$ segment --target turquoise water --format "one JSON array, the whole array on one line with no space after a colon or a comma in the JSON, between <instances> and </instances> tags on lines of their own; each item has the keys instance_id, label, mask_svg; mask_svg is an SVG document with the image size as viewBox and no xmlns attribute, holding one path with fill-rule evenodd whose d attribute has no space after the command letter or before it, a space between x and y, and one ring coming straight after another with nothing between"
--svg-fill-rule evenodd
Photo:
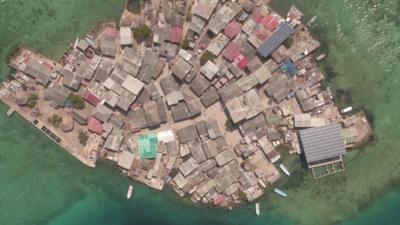
<instances>
[{"instance_id":1,"label":"turquoise water","mask_svg":"<svg viewBox=\"0 0 400 225\"><path fill-rule=\"evenodd\" d=\"M264 196L261 200L262 213L260 217L254 216L254 205L245 205L231 212L221 209L214 209L192 204L189 200L180 198L168 189L160 193L135 183L135 195L129 202L125 197L128 185L133 183L119 173L111 162L100 162L96 169L87 168L63 151L16 115L11 118L0 116L0 225L24 225L115 224L119 225L138 224L183 224L236 224L240 225L259 224L289 225L296 224L344 224L348 225L369 224L400 224L400 215L396 212L400 205L400 191L389 192L399 187L400 167L399 119L398 112L400 108L398 85L400 51L399 0L346 1L342 0L275 0L273 6L284 13L293 2L306 13L306 19L317 14L317 22L311 27L323 44L328 55L327 60L320 65L328 72L330 86L350 91L355 107L367 109L373 120L376 141L365 148L352 152L345 157L346 171L316 182L312 181L309 173L301 168L297 158L288 158L288 164L292 170L298 168L289 179L283 180L279 185L289 192L289 197L285 199L279 198L272 194ZM60 56L65 48L78 36L88 31L99 20L118 20L123 0L29 0L8 0L0 6L0 72L2 79L7 75L6 56L18 43L23 42L55 58ZM0 106L0 115L4 115L7 108Z\"/></svg>"}]
</instances>

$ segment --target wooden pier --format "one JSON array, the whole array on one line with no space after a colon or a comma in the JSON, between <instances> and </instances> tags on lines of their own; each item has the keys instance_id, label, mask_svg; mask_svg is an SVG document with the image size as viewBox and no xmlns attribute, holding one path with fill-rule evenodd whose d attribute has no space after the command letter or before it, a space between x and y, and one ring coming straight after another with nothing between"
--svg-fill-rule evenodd
<instances>
[{"instance_id":1,"label":"wooden pier","mask_svg":"<svg viewBox=\"0 0 400 225\"><path fill-rule=\"evenodd\" d=\"M10 117L12 116L15 111L13 108L9 108L9 109L6 113L7 116Z\"/></svg>"}]
</instances>

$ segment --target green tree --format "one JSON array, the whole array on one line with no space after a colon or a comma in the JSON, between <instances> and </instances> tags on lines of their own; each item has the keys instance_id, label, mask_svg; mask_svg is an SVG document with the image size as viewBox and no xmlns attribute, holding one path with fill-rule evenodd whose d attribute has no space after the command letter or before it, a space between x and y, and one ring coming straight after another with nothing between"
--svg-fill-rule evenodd
<instances>
[{"instance_id":1,"label":"green tree","mask_svg":"<svg viewBox=\"0 0 400 225\"><path fill-rule=\"evenodd\" d=\"M69 102L72 104L73 108L78 109L84 109L85 107L85 102L82 97L76 94L71 94L68 98Z\"/></svg>"},{"instance_id":2,"label":"green tree","mask_svg":"<svg viewBox=\"0 0 400 225\"><path fill-rule=\"evenodd\" d=\"M205 64L206 62L210 60L210 61L214 61L215 57L215 55L208 51L205 51L201 57L200 58L200 64L201 66Z\"/></svg>"},{"instance_id":3,"label":"green tree","mask_svg":"<svg viewBox=\"0 0 400 225\"><path fill-rule=\"evenodd\" d=\"M240 200L244 201L248 201L248 199L246 193L245 193L242 191L241 190L238 194Z\"/></svg>"},{"instance_id":4,"label":"green tree","mask_svg":"<svg viewBox=\"0 0 400 225\"><path fill-rule=\"evenodd\" d=\"M294 40L293 37L289 37L288 39L284 41L283 45L288 49L292 46Z\"/></svg>"},{"instance_id":5,"label":"green tree","mask_svg":"<svg viewBox=\"0 0 400 225\"><path fill-rule=\"evenodd\" d=\"M233 128L234 126L233 120L231 118L227 118L229 119L226 119L225 126L226 130L227 128L228 130Z\"/></svg>"},{"instance_id":6,"label":"green tree","mask_svg":"<svg viewBox=\"0 0 400 225\"><path fill-rule=\"evenodd\" d=\"M88 134L82 130L79 130L79 132L78 136L80 144L84 145L85 146L89 138Z\"/></svg>"},{"instance_id":7,"label":"green tree","mask_svg":"<svg viewBox=\"0 0 400 225\"><path fill-rule=\"evenodd\" d=\"M32 93L28 98L27 106L30 108L34 108L36 105L39 98L38 94L34 93Z\"/></svg>"},{"instance_id":8,"label":"green tree","mask_svg":"<svg viewBox=\"0 0 400 225\"><path fill-rule=\"evenodd\" d=\"M151 28L144 24L142 24L135 28L133 28L133 34L136 40L140 41L139 42L143 41L149 37L152 32Z\"/></svg>"},{"instance_id":9,"label":"green tree","mask_svg":"<svg viewBox=\"0 0 400 225\"><path fill-rule=\"evenodd\" d=\"M55 127L59 127L59 125L60 125L62 121L62 117L59 116L55 114L52 115L52 116L48 118L48 122L53 126Z\"/></svg>"},{"instance_id":10,"label":"green tree","mask_svg":"<svg viewBox=\"0 0 400 225\"><path fill-rule=\"evenodd\" d=\"M182 49L187 50L189 50L190 49L189 42L188 40L183 40L182 45Z\"/></svg>"}]
</instances>

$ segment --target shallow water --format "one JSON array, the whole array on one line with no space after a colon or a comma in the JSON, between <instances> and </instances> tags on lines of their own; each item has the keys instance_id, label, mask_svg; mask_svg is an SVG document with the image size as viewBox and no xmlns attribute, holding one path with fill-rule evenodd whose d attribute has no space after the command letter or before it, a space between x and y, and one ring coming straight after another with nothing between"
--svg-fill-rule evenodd
<instances>
[{"instance_id":1,"label":"shallow water","mask_svg":"<svg viewBox=\"0 0 400 225\"><path fill-rule=\"evenodd\" d=\"M397 63L400 59L399 0L348 1L342 0L329 1L325 0L274 0L273 6L284 13L293 2L306 13L306 19L316 14L318 18L312 28L323 44L328 56L322 67L329 69L330 85L335 88L350 90L355 107L367 109L374 119L375 142L363 149L352 152L345 157L346 171L342 173L313 182L309 173L302 169L296 170L290 178L282 181L279 185L288 191L289 197L283 200L270 193L261 199L261 217L254 217L254 205L244 206L232 212L195 205L186 199L181 199L169 190L160 193L135 183L135 196L129 201L125 199L126 189L130 181L119 173L111 163L103 162L95 169L86 168L18 117L8 118L0 116L0 221L0 225L33 224L49 224L53 225L78 224L259 224L336 224L350 217L355 217L345 225L368 224L399 224L400 220L397 210L400 202L400 192L387 193L399 186L400 157L399 142L399 100L398 81L400 69ZM89 0L29 0L9 0L0 5L0 73L3 78L7 75L6 56L18 43L23 42L55 58L59 57L65 49L76 37L85 33L99 20L118 20L123 1ZM287 165L293 170L302 166L296 158L289 158ZM5 115L6 107L0 106L0 115ZM371 200L378 200L375 204L371 206Z\"/></svg>"}]
</instances>

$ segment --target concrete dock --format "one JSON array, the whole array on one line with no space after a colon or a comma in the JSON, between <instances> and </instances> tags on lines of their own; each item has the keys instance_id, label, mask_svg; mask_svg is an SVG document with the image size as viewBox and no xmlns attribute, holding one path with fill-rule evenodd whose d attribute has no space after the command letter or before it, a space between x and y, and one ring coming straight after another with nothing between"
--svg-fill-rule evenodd
<instances>
[{"instance_id":1,"label":"concrete dock","mask_svg":"<svg viewBox=\"0 0 400 225\"><path fill-rule=\"evenodd\" d=\"M95 161L86 158L80 154L77 149L72 148L69 146L75 146L64 139L62 139L63 135L58 130L53 128L49 126L45 126L45 123L34 117L29 113L22 110L23 108L20 107L10 99L10 96L6 96L1 99L3 103L9 107L9 109L7 112L7 116L11 116L15 112L22 116L26 120L52 140L69 153L84 164L90 167L95 168Z\"/></svg>"}]
</instances>

